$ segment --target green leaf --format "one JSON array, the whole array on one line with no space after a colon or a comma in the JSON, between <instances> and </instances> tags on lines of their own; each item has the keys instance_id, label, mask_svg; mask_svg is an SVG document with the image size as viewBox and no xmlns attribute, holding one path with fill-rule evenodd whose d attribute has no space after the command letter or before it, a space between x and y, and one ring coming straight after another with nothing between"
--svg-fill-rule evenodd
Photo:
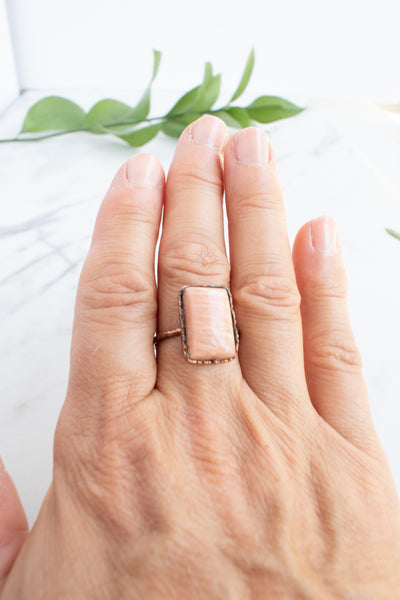
<instances>
[{"instance_id":1,"label":"green leaf","mask_svg":"<svg viewBox=\"0 0 400 600\"><path fill-rule=\"evenodd\" d=\"M175 138L179 138L182 133L187 125L178 119L168 119L162 123L162 127L161 129L164 134L170 137Z\"/></svg>"},{"instance_id":2,"label":"green leaf","mask_svg":"<svg viewBox=\"0 0 400 600\"><path fill-rule=\"evenodd\" d=\"M134 119L138 121L144 121L147 117L150 111L150 101L151 87L154 80L158 72L162 54L160 51L153 49L153 70L152 77L149 84L141 98L138 103L133 109Z\"/></svg>"},{"instance_id":3,"label":"green leaf","mask_svg":"<svg viewBox=\"0 0 400 600\"><path fill-rule=\"evenodd\" d=\"M396 239L400 240L400 233L399 233L392 229L388 228L386 228L386 232Z\"/></svg>"},{"instance_id":4,"label":"green leaf","mask_svg":"<svg viewBox=\"0 0 400 600\"><path fill-rule=\"evenodd\" d=\"M162 55L161 51L154 49L153 50L153 72L151 82L153 82L156 77L158 73L159 68L162 56Z\"/></svg>"},{"instance_id":5,"label":"green leaf","mask_svg":"<svg viewBox=\"0 0 400 600\"><path fill-rule=\"evenodd\" d=\"M218 117L222 119L229 127L237 128L238 129L247 127L252 123L246 109L239 107L227 107L229 108L224 108L219 111L214 111L213 114Z\"/></svg>"},{"instance_id":6,"label":"green leaf","mask_svg":"<svg viewBox=\"0 0 400 600\"><path fill-rule=\"evenodd\" d=\"M134 129L131 128L131 130L127 129L126 132L117 132L119 131L112 128L107 128L107 132L112 134L127 142L130 146L137 147L143 146L153 139L158 133L161 129L162 124L160 123L150 125Z\"/></svg>"},{"instance_id":7,"label":"green leaf","mask_svg":"<svg viewBox=\"0 0 400 600\"><path fill-rule=\"evenodd\" d=\"M248 112L245 108L239 107L229 107L226 111L229 115L235 119L240 125L243 128L250 126L251 122Z\"/></svg>"},{"instance_id":8,"label":"green leaf","mask_svg":"<svg viewBox=\"0 0 400 600\"><path fill-rule=\"evenodd\" d=\"M215 111L214 110L212 114L217 117L218 117L224 121L228 127L237 128L235 129L240 129L241 127L240 123L225 110L221 109L222 110Z\"/></svg>"},{"instance_id":9,"label":"green leaf","mask_svg":"<svg viewBox=\"0 0 400 600\"><path fill-rule=\"evenodd\" d=\"M221 75L219 74L214 76L202 96L196 103L193 109L205 114L207 112L213 107L219 96L221 84Z\"/></svg>"},{"instance_id":10,"label":"green leaf","mask_svg":"<svg viewBox=\"0 0 400 600\"><path fill-rule=\"evenodd\" d=\"M175 104L167 114L166 117L178 116L180 117L189 111L200 114L208 111L215 103L219 95L221 80L221 75L213 76L211 63L207 62L205 65L205 69L202 83L183 95Z\"/></svg>"},{"instance_id":11,"label":"green leaf","mask_svg":"<svg viewBox=\"0 0 400 600\"><path fill-rule=\"evenodd\" d=\"M199 87L197 96L193 105L191 108L195 111L203 113L209 111L215 103L219 96L221 81L221 75L213 76L211 63L207 62L206 61L203 82Z\"/></svg>"},{"instance_id":12,"label":"green leaf","mask_svg":"<svg viewBox=\"0 0 400 600\"><path fill-rule=\"evenodd\" d=\"M50 130L79 130L83 128L84 111L79 105L67 99L56 96L49 96L37 102L31 107L26 116L20 133L45 131Z\"/></svg>"},{"instance_id":13,"label":"green leaf","mask_svg":"<svg viewBox=\"0 0 400 600\"><path fill-rule=\"evenodd\" d=\"M85 125L94 133L108 133L103 129L106 127L123 125L126 123L133 124L143 122L147 117L150 110L150 99L151 85L157 75L161 59L161 52L154 50L154 60L152 76L150 83L146 89L139 102L134 108L117 100L109 99L103 100L94 105L87 114L85 118Z\"/></svg>"},{"instance_id":14,"label":"green leaf","mask_svg":"<svg viewBox=\"0 0 400 600\"><path fill-rule=\"evenodd\" d=\"M267 123L297 115L304 110L304 109L282 98L274 96L263 96L258 98L247 107L247 111L251 119L261 123Z\"/></svg>"},{"instance_id":15,"label":"green leaf","mask_svg":"<svg viewBox=\"0 0 400 600\"><path fill-rule=\"evenodd\" d=\"M131 106L113 99L104 99L95 104L86 115L84 121L84 125L94 133L107 133L104 129L105 127L114 126L134 121L134 112Z\"/></svg>"},{"instance_id":16,"label":"green leaf","mask_svg":"<svg viewBox=\"0 0 400 600\"><path fill-rule=\"evenodd\" d=\"M187 126L192 122L199 118L202 115L199 113L188 113L177 118L167 118L162 124L162 131L167 135L174 138L178 138Z\"/></svg>"},{"instance_id":17,"label":"green leaf","mask_svg":"<svg viewBox=\"0 0 400 600\"><path fill-rule=\"evenodd\" d=\"M212 66L210 62L206 62L205 64L203 80L200 86L199 85L197 96L193 105L195 107L201 109L200 107L204 104L205 97L207 93L207 89L213 80Z\"/></svg>"},{"instance_id":18,"label":"green leaf","mask_svg":"<svg viewBox=\"0 0 400 600\"><path fill-rule=\"evenodd\" d=\"M252 49L247 60L245 68L241 79L238 86L229 103L233 102L235 100L241 96L245 90L248 84L252 74L254 66L255 56L254 49Z\"/></svg>"},{"instance_id":19,"label":"green leaf","mask_svg":"<svg viewBox=\"0 0 400 600\"><path fill-rule=\"evenodd\" d=\"M176 116L177 115L181 115L188 111L193 106L198 94L200 86L196 86L181 97L166 115L168 117Z\"/></svg>"}]
</instances>

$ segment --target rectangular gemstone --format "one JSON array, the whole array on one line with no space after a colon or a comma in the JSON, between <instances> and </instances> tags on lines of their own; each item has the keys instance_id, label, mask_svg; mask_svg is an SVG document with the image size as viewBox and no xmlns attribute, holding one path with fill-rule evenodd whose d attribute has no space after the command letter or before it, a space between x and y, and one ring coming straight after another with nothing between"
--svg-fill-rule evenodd
<instances>
[{"instance_id":1,"label":"rectangular gemstone","mask_svg":"<svg viewBox=\"0 0 400 600\"><path fill-rule=\"evenodd\" d=\"M184 289L182 295L183 315L187 352L191 360L206 361L214 361L231 359L235 356L236 348L235 334L229 296L226 288L189 286Z\"/></svg>"}]
</instances>

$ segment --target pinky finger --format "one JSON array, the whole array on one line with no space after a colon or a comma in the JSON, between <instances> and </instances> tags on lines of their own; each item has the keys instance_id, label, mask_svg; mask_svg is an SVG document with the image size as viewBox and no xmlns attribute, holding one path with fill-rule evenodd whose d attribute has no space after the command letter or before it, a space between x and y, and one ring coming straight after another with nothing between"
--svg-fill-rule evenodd
<instances>
[{"instance_id":1,"label":"pinky finger","mask_svg":"<svg viewBox=\"0 0 400 600\"><path fill-rule=\"evenodd\" d=\"M6 579L24 543L29 531L27 519L17 491L13 482L0 459L0 593L4 585Z\"/></svg>"}]
</instances>

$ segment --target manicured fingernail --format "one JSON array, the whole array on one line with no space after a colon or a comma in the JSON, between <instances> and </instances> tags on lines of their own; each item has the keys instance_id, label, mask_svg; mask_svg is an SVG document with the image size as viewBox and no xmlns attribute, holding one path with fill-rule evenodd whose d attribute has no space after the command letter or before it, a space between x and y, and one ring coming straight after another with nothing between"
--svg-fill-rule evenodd
<instances>
[{"instance_id":1,"label":"manicured fingernail","mask_svg":"<svg viewBox=\"0 0 400 600\"><path fill-rule=\"evenodd\" d=\"M162 167L158 159L154 156L150 154L139 154L130 158L127 163L126 174L128 181L132 184L141 187L154 187L160 184L162 180L163 172Z\"/></svg>"},{"instance_id":2,"label":"manicured fingernail","mask_svg":"<svg viewBox=\"0 0 400 600\"><path fill-rule=\"evenodd\" d=\"M259 128L254 127L250 127L239 132L233 136L234 152L238 161L241 163L251 166L264 166L268 163L270 156L270 150L269 139L266 133Z\"/></svg>"},{"instance_id":3,"label":"manicured fingernail","mask_svg":"<svg viewBox=\"0 0 400 600\"><path fill-rule=\"evenodd\" d=\"M192 124L190 128L191 139L196 143L216 150L221 151L227 137L227 129L224 123L219 118L208 115L204 115Z\"/></svg>"},{"instance_id":4,"label":"manicured fingernail","mask_svg":"<svg viewBox=\"0 0 400 600\"><path fill-rule=\"evenodd\" d=\"M338 239L336 227L334 220L330 217L324 216L313 220L311 223L310 234L311 232L311 243L313 248L318 252L326 256L328 256L336 254L338 250Z\"/></svg>"}]
</instances>

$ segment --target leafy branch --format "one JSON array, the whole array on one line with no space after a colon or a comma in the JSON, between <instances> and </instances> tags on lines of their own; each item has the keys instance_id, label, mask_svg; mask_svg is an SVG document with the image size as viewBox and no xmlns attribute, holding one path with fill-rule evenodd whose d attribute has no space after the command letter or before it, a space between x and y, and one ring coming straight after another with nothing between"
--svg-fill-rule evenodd
<instances>
[{"instance_id":1,"label":"leafy branch","mask_svg":"<svg viewBox=\"0 0 400 600\"><path fill-rule=\"evenodd\" d=\"M213 108L220 94L221 74L214 75L211 63L206 61L202 82L182 96L164 116L149 118L151 99L151 87L159 69L162 53L154 49L154 62L151 80L136 106L133 107L114 99L104 99L97 102L87 113L77 104L63 97L51 96L41 99L30 108L25 118L22 128L15 138L0 140L0 143L38 141L57 136L80 131L101 135L111 134L136 147L142 146L154 138L160 131L167 135L175 138L179 137L186 126L205 113L219 116L228 126L239 129L255 123L267 123L297 115L304 109L282 98L275 96L260 96L245 108L233 104L244 92L252 75L255 58L254 49L250 52L245 68L237 88L227 104L217 109ZM29 137L25 134L41 134Z\"/></svg>"}]
</instances>

